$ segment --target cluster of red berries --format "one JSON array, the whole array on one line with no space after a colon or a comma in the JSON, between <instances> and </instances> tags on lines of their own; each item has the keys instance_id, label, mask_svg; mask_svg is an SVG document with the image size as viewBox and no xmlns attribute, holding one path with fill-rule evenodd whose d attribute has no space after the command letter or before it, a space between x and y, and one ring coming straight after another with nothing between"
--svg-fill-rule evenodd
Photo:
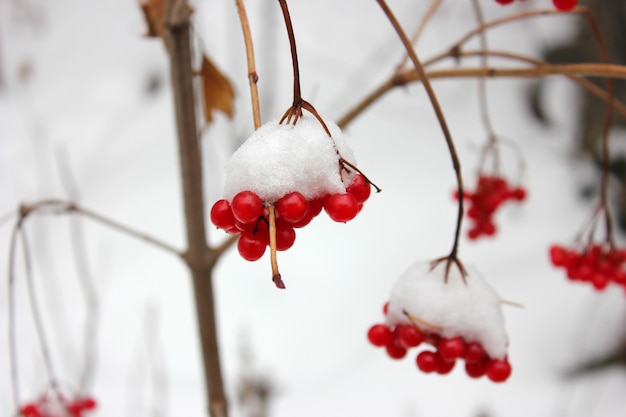
<instances>
[{"instance_id":1,"label":"cluster of red berries","mask_svg":"<svg viewBox=\"0 0 626 417\"><path fill-rule=\"evenodd\" d=\"M417 368L426 373L437 373L443 375L450 373L455 366L457 360L464 360L466 373L472 378L479 378L486 375L492 382L505 382L513 371L507 359L491 359L479 342L473 341L468 342L461 337L444 338L435 332L423 332L415 325L408 323L403 323L392 327L385 324L375 324L369 330L367 336L371 344L377 347L384 347L388 355L393 359L401 359L405 357L409 349L416 347L425 342L435 346L435 351L427 350L421 351L416 357ZM388 308L385 304L384 314Z\"/></svg>"},{"instance_id":2,"label":"cluster of red berries","mask_svg":"<svg viewBox=\"0 0 626 417\"><path fill-rule=\"evenodd\" d=\"M580 252L573 250L566 249L558 245L552 245L549 251L551 261L554 266L566 269L567 276L570 280L588 282L597 290L603 290L609 283L613 282L626 288L626 271L623 270L626 263L626 249L608 248L602 245L592 245Z\"/></svg>"},{"instance_id":3,"label":"cluster of red berries","mask_svg":"<svg viewBox=\"0 0 626 417\"><path fill-rule=\"evenodd\" d=\"M492 176L481 174L478 178L478 183L475 192L464 191L463 195L469 202L469 207L467 211L467 216L473 221L473 225L468 231L468 237L473 240L477 239L481 236L493 236L496 232L496 227L493 221L493 216L497 209L506 201L523 201L526 197L526 189L522 187L511 188L504 178L497 176ZM458 191L455 191L455 198L458 199Z\"/></svg>"},{"instance_id":4,"label":"cluster of red berries","mask_svg":"<svg viewBox=\"0 0 626 417\"><path fill-rule=\"evenodd\" d=\"M365 202L369 197L371 192L370 184L363 175L356 174L351 185L347 187L345 193L329 194L320 198L308 200L298 191L291 192L278 199L274 204L276 219L276 250L283 251L289 249L295 241L296 235L294 228L301 228L307 225L320 213L323 208L331 219L337 222L347 222L355 218ZM210 213L210 218L213 224L231 234L241 234L238 244L238 251L243 258L249 261L255 261L262 257L269 243L269 203L264 201L252 191L241 191L233 197L232 202L225 199L218 200L213 206Z\"/></svg>"},{"instance_id":5,"label":"cluster of red berries","mask_svg":"<svg viewBox=\"0 0 626 417\"><path fill-rule=\"evenodd\" d=\"M52 399L44 394L38 401L27 403L20 408L20 416L27 417L59 417L59 412L70 417L84 417L86 412L93 411L96 407L96 403L94 399L90 397L83 397L70 400L60 397L55 397L54 401L55 405L51 406Z\"/></svg>"},{"instance_id":6,"label":"cluster of red berries","mask_svg":"<svg viewBox=\"0 0 626 417\"><path fill-rule=\"evenodd\" d=\"M578 4L578 0L551 0L555 8L560 11L569 11L575 8ZM514 0L496 0L496 2L502 5L507 5L516 1ZM521 1L526 1L524 0L518 0Z\"/></svg>"}]
</instances>

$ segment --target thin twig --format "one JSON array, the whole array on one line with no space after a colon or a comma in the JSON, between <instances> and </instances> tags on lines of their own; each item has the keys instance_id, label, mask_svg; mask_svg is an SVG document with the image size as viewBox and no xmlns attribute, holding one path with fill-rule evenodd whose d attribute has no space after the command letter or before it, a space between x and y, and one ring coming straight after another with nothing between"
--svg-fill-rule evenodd
<instances>
[{"instance_id":1,"label":"thin twig","mask_svg":"<svg viewBox=\"0 0 626 417\"><path fill-rule=\"evenodd\" d=\"M445 278L447 279L449 269L452 263L458 264L462 277L465 277L465 272L458 261L457 256L461 227L463 216L463 184L460 163L449 128L439 102L428 78L425 73L425 70L410 42L398 21L384 0L376 0L379 4L400 38L410 58L414 65L416 73L418 73L429 98L438 120L446 141L456 176L459 197L458 200L458 209L456 227L453 244L446 265L446 269Z\"/></svg>"},{"instance_id":2,"label":"thin twig","mask_svg":"<svg viewBox=\"0 0 626 417\"><path fill-rule=\"evenodd\" d=\"M553 15L570 15L554 9L547 9L543 10L533 10L519 13L512 15L499 18L481 25L472 30L462 37L450 47L452 51L460 49L462 45L475 36L485 31L498 26L520 20L542 16ZM577 7L569 13L578 13L583 14L588 13L588 9L584 7Z\"/></svg>"},{"instance_id":3,"label":"thin twig","mask_svg":"<svg viewBox=\"0 0 626 417\"><path fill-rule=\"evenodd\" d=\"M259 78L256 71L254 53L251 33L243 0L236 0L236 3L241 23L246 50L249 84L251 95L253 117L255 130L261 126L261 121L259 99L257 84Z\"/></svg>"},{"instance_id":4,"label":"thin twig","mask_svg":"<svg viewBox=\"0 0 626 417\"><path fill-rule=\"evenodd\" d=\"M39 307L39 303L37 299L32 268L32 262L30 253L30 249L24 229L22 227L21 234L22 248L24 260L28 295L32 314L35 325L35 329L37 334L44 363L52 389L56 391L58 387L59 380L57 378L53 364L48 341L46 336L41 313Z\"/></svg>"},{"instance_id":5,"label":"thin twig","mask_svg":"<svg viewBox=\"0 0 626 417\"><path fill-rule=\"evenodd\" d=\"M48 199L22 205L21 210L21 217L25 217L31 213L43 213L47 212L58 213L77 213L117 231L127 235L141 240L175 255L181 256L181 252L169 244L155 238L137 230L95 212L80 206L73 202L57 199Z\"/></svg>"},{"instance_id":6,"label":"thin twig","mask_svg":"<svg viewBox=\"0 0 626 417\"><path fill-rule=\"evenodd\" d=\"M410 39L412 45L415 46L426 26L430 21L442 2L442 0L432 0L428 8L422 17L415 31ZM408 53L403 58L401 62L398 66L396 72L398 73L402 71L406 64L409 59Z\"/></svg>"},{"instance_id":7,"label":"thin twig","mask_svg":"<svg viewBox=\"0 0 626 417\"><path fill-rule=\"evenodd\" d=\"M495 132L491 120L488 106L487 89L486 79L483 77L478 78L478 95L481 119L487 133L489 144L486 146L492 146L491 143L496 140ZM483 13L478 0L472 0L473 9L478 25L482 26L484 23ZM480 44L482 50L488 50L487 39L485 32L481 32L479 36ZM488 62L487 55L481 55L481 67L488 67ZM498 161L497 152L495 161Z\"/></svg>"},{"instance_id":8,"label":"thin twig","mask_svg":"<svg viewBox=\"0 0 626 417\"><path fill-rule=\"evenodd\" d=\"M19 373L18 370L18 352L16 344L16 339L15 330L16 324L15 301L15 264L17 240L21 230L21 220L18 220L14 227L11 235L8 264L8 333L9 355L11 382L14 406L15 411L19 409L20 401Z\"/></svg>"}]
</instances>

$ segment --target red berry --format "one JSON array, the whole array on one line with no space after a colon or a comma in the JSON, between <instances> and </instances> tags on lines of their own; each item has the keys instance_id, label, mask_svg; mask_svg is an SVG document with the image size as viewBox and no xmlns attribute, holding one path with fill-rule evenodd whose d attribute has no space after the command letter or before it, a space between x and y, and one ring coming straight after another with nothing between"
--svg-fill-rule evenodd
<instances>
[{"instance_id":1,"label":"red berry","mask_svg":"<svg viewBox=\"0 0 626 417\"><path fill-rule=\"evenodd\" d=\"M381 324L376 324L371 327L368 332L367 336L370 343L377 347L381 347L389 345L393 339L392 333L388 326Z\"/></svg>"},{"instance_id":2,"label":"red berry","mask_svg":"<svg viewBox=\"0 0 626 417\"><path fill-rule=\"evenodd\" d=\"M494 382L504 382L511 375L512 369L507 359L502 360L492 359L487 361L486 366L486 374L488 378Z\"/></svg>"},{"instance_id":3,"label":"red berry","mask_svg":"<svg viewBox=\"0 0 626 417\"><path fill-rule=\"evenodd\" d=\"M306 226L313 220L314 216L312 211L310 207L309 207L306 213L303 218L296 222L290 224L295 228L301 228Z\"/></svg>"},{"instance_id":4,"label":"red berry","mask_svg":"<svg viewBox=\"0 0 626 417\"><path fill-rule=\"evenodd\" d=\"M91 397L86 397L80 400L83 409L86 410L91 410L96 408L97 404L95 400Z\"/></svg>"},{"instance_id":5,"label":"red berry","mask_svg":"<svg viewBox=\"0 0 626 417\"><path fill-rule=\"evenodd\" d=\"M323 197L314 199L314 200L309 201L310 209L313 217L315 217L320 214L323 208L324 204L326 200L325 196Z\"/></svg>"},{"instance_id":6,"label":"red berry","mask_svg":"<svg viewBox=\"0 0 626 417\"><path fill-rule=\"evenodd\" d=\"M309 203L301 193L296 191L287 194L276 201L275 207L281 218L286 221L292 223L296 223L306 216L309 207Z\"/></svg>"},{"instance_id":7,"label":"red berry","mask_svg":"<svg viewBox=\"0 0 626 417\"><path fill-rule=\"evenodd\" d=\"M406 349L412 348L417 346L423 342L425 338L423 334L414 326L410 324L398 324L394 330L394 341L397 345Z\"/></svg>"},{"instance_id":8,"label":"red berry","mask_svg":"<svg viewBox=\"0 0 626 417\"><path fill-rule=\"evenodd\" d=\"M438 354L436 355L437 363L437 367L436 372L439 374L444 375L450 373L454 367L456 363L456 360L448 361L441 357L442 356Z\"/></svg>"},{"instance_id":9,"label":"red berry","mask_svg":"<svg viewBox=\"0 0 626 417\"><path fill-rule=\"evenodd\" d=\"M566 266L566 252L561 246L557 245L552 245L549 250L550 258L553 265L557 267Z\"/></svg>"},{"instance_id":10,"label":"red berry","mask_svg":"<svg viewBox=\"0 0 626 417\"><path fill-rule=\"evenodd\" d=\"M333 194L324 202L324 208L331 219L337 222L342 222L344 223L354 218L358 212L358 205L357 201L353 195L348 193L343 194Z\"/></svg>"},{"instance_id":11,"label":"red berry","mask_svg":"<svg viewBox=\"0 0 626 417\"><path fill-rule=\"evenodd\" d=\"M419 369L423 372L427 373L431 373L436 371L438 367L438 363L437 356L434 352L428 351L423 351L418 354L416 358L416 362Z\"/></svg>"},{"instance_id":12,"label":"red berry","mask_svg":"<svg viewBox=\"0 0 626 417\"><path fill-rule=\"evenodd\" d=\"M264 207L263 202L256 194L251 191L241 191L233 199L231 205L233 214L236 220L244 224L248 224L254 222L259 219L263 213L263 209Z\"/></svg>"},{"instance_id":13,"label":"red berry","mask_svg":"<svg viewBox=\"0 0 626 417\"><path fill-rule=\"evenodd\" d=\"M277 222L276 227L276 249L279 251L284 251L290 248L294 243L296 238L296 234L294 228L285 223L281 222Z\"/></svg>"},{"instance_id":14,"label":"red berry","mask_svg":"<svg viewBox=\"0 0 626 417\"><path fill-rule=\"evenodd\" d=\"M514 2L514 0L496 0L496 2L502 5L506 5L510 4Z\"/></svg>"},{"instance_id":15,"label":"red berry","mask_svg":"<svg viewBox=\"0 0 626 417\"><path fill-rule=\"evenodd\" d=\"M255 261L262 257L265 251L267 244L267 238L260 233L255 234L248 232L242 232L241 237L239 238L237 247L241 257L249 261Z\"/></svg>"},{"instance_id":16,"label":"red berry","mask_svg":"<svg viewBox=\"0 0 626 417\"><path fill-rule=\"evenodd\" d=\"M556 9L560 11L569 11L576 7L578 2L577 0L553 0L553 3Z\"/></svg>"},{"instance_id":17,"label":"red berry","mask_svg":"<svg viewBox=\"0 0 626 417\"><path fill-rule=\"evenodd\" d=\"M453 361L463 356L466 348L465 343L461 337L455 337L450 339L442 338L437 345L438 353L444 361Z\"/></svg>"},{"instance_id":18,"label":"red berry","mask_svg":"<svg viewBox=\"0 0 626 417\"><path fill-rule=\"evenodd\" d=\"M221 199L216 202L211 208L210 217L211 222L217 227L228 231L229 230L235 228L235 219L233 215L230 203L226 199Z\"/></svg>"},{"instance_id":19,"label":"red berry","mask_svg":"<svg viewBox=\"0 0 626 417\"><path fill-rule=\"evenodd\" d=\"M476 342L472 342L467 344L465 350L464 359L466 363L474 363L481 362L486 358L486 353L480 344Z\"/></svg>"},{"instance_id":20,"label":"red berry","mask_svg":"<svg viewBox=\"0 0 626 417\"><path fill-rule=\"evenodd\" d=\"M399 346L392 342L387 345L386 348L387 353L390 358L398 360L404 358L406 355L407 351L408 350L404 348L400 346Z\"/></svg>"},{"instance_id":21,"label":"red berry","mask_svg":"<svg viewBox=\"0 0 626 417\"><path fill-rule=\"evenodd\" d=\"M383 307L383 311L384 315L387 315L389 307L389 302L386 302Z\"/></svg>"},{"instance_id":22,"label":"red berry","mask_svg":"<svg viewBox=\"0 0 626 417\"><path fill-rule=\"evenodd\" d=\"M514 190L513 190L512 194L512 198L518 201L522 201L526 199L527 193L525 189L521 187Z\"/></svg>"},{"instance_id":23,"label":"red berry","mask_svg":"<svg viewBox=\"0 0 626 417\"><path fill-rule=\"evenodd\" d=\"M467 375L471 377L472 378L479 378L486 374L486 365L484 361L480 361L478 362L468 363L467 361L465 364L465 368Z\"/></svg>"},{"instance_id":24,"label":"red berry","mask_svg":"<svg viewBox=\"0 0 626 417\"><path fill-rule=\"evenodd\" d=\"M346 191L354 196L358 203L362 203L366 201L369 197L371 193L370 183L366 180L364 176L357 174L354 178L354 180L351 185L347 187Z\"/></svg>"},{"instance_id":25,"label":"red berry","mask_svg":"<svg viewBox=\"0 0 626 417\"><path fill-rule=\"evenodd\" d=\"M29 403L27 404L26 404L20 408L20 414L24 416L25 417L42 417L41 411L40 411L38 406L35 404Z\"/></svg>"}]
</instances>

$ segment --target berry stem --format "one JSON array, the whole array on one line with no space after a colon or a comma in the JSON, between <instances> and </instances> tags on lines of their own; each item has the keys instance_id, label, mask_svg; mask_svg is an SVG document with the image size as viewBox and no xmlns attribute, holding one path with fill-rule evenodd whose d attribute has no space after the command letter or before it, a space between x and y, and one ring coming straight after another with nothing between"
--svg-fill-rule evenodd
<instances>
[{"instance_id":1,"label":"berry stem","mask_svg":"<svg viewBox=\"0 0 626 417\"><path fill-rule=\"evenodd\" d=\"M415 327L419 328L419 324L426 326L439 331L443 330L443 327L432 323L423 319L420 318L410 313L406 310L402 310L402 312L411 322Z\"/></svg>"},{"instance_id":2,"label":"berry stem","mask_svg":"<svg viewBox=\"0 0 626 417\"><path fill-rule=\"evenodd\" d=\"M295 38L292 24L286 0L278 0L281 7L290 44L292 61L294 79L293 94L293 107L300 107L302 104L301 90L300 86L299 69Z\"/></svg>"},{"instance_id":3,"label":"berry stem","mask_svg":"<svg viewBox=\"0 0 626 417\"><path fill-rule=\"evenodd\" d=\"M257 84L259 78L256 70L253 44L246 11L243 0L236 0L237 7L242 29L246 51L248 71L249 84L251 95L253 118L255 130L261 126L261 120L259 98Z\"/></svg>"},{"instance_id":4,"label":"berry stem","mask_svg":"<svg viewBox=\"0 0 626 417\"><path fill-rule=\"evenodd\" d=\"M448 258L445 277L447 281L447 278L450 266L453 261L459 268L464 278L465 276L465 270L457 259L457 255L463 216L463 205L464 201L463 192L463 183L459 158L457 154L452 136L450 132L444 115L438 100L429 79L426 75L425 70L412 45L398 21L384 0L376 0L384 12L400 38L420 78L430 100L438 120L446 141L456 176L458 193L459 193L457 219L453 245Z\"/></svg>"},{"instance_id":5,"label":"berry stem","mask_svg":"<svg viewBox=\"0 0 626 417\"><path fill-rule=\"evenodd\" d=\"M276 217L275 208L274 204L269 204L269 234L270 252L270 256L272 271L272 279L278 289L285 289L285 285L281 278L279 271L277 260L276 237Z\"/></svg>"}]
</instances>

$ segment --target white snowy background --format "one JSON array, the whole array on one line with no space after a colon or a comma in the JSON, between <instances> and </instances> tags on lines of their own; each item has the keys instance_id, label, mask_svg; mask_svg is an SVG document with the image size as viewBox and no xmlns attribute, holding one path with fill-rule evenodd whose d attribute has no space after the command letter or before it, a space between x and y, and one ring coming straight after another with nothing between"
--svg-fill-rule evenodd
<instances>
[{"instance_id":1,"label":"white snowy background","mask_svg":"<svg viewBox=\"0 0 626 417\"><path fill-rule=\"evenodd\" d=\"M381 310L395 280L414 262L444 256L451 248L455 220L454 175L440 129L421 86L416 85L391 92L356 119L345 132L362 170L384 190L371 198L357 218L344 226L321 216L299 232L294 247L278 257L287 290L279 291L272 285L268 255L254 263L244 262L232 248L221 260L215 271L219 333L225 379L234 417L242 415L234 398L240 374L253 372L270 378L276 391L269 411L272 417L315 417L520 416L622 416L626 412L625 369L614 369L575 379L564 378L566 371L611 349L623 332L625 291L614 287L597 294L588 285L573 285L548 263L547 248L552 242L569 242L591 214L591 203L578 198L581 185L594 179L582 162L572 158L576 120L575 89L562 79L549 84L548 108L554 122L552 128L541 128L530 119L522 95L529 81L495 80L489 82L490 107L496 131L518 143L526 160L527 203L506 208L497 216L497 238L462 242L459 254L464 262L475 265L504 298L524 304L525 308L504 307L514 375L503 385L469 379L461 367L444 377L422 374L414 364L415 353L395 362L366 342L367 328L383 319ZM20 203L49 198L67 198L73 181L82 205L183 248L184 236L172 102L165 51L159 41L144 38L145 27L137 4L127 0L0 1L0 57L4 84L0 92L0 216L15 210ZM86 259L100 299L97 362L91 391L100 404L95 416L204 416L205 402L190 280L182 263L167 253L83 219ZM299 53L303 94L325 116L335 120L392 72L404 51L375 1L291 0L290 5ZM33 216L25 226L33 248L36 286L57 373L66 386L76 386L81 371L85 307L74 262L68 216ZM234 1L196 2L195 29L206 52L234 82L237 94L237 115L232 122L220 116L202 137L207 207L220 198L226 157L253 131L243 42ZM288 44L277 2L250 0L247 5L256 48L263 121L280 116L291 103L292 79ZM434 83L462 158L466 183L472 186L484 132L478 112L475 80L447 80ZM21 399L35 399L47 382L29 308L21 260L16 275L17 328ZM522 22L490 32L490 46L538 55L543 45L564 39L572 30L572 18L561 16ZM417 49L424 59L440 51L475 25L469 2L447 0L429 25ZM1 285L0 298L0 416L12 414L7 337L7 285ZM396 0L390 3L409 32L417 24L429 2ZM524 8L549 6L548 1L536 0L505 8L484 0L485 15L493 17ZM0 271L6 276L11 220L0 225ZM211 243L224 239L224 232L209 228ZM512 156L506 174L519 175ZM251 351L252 363L246 365L241 351ZM151 79L161 88L150 90Z\"/></svg>"}]
</instances>

